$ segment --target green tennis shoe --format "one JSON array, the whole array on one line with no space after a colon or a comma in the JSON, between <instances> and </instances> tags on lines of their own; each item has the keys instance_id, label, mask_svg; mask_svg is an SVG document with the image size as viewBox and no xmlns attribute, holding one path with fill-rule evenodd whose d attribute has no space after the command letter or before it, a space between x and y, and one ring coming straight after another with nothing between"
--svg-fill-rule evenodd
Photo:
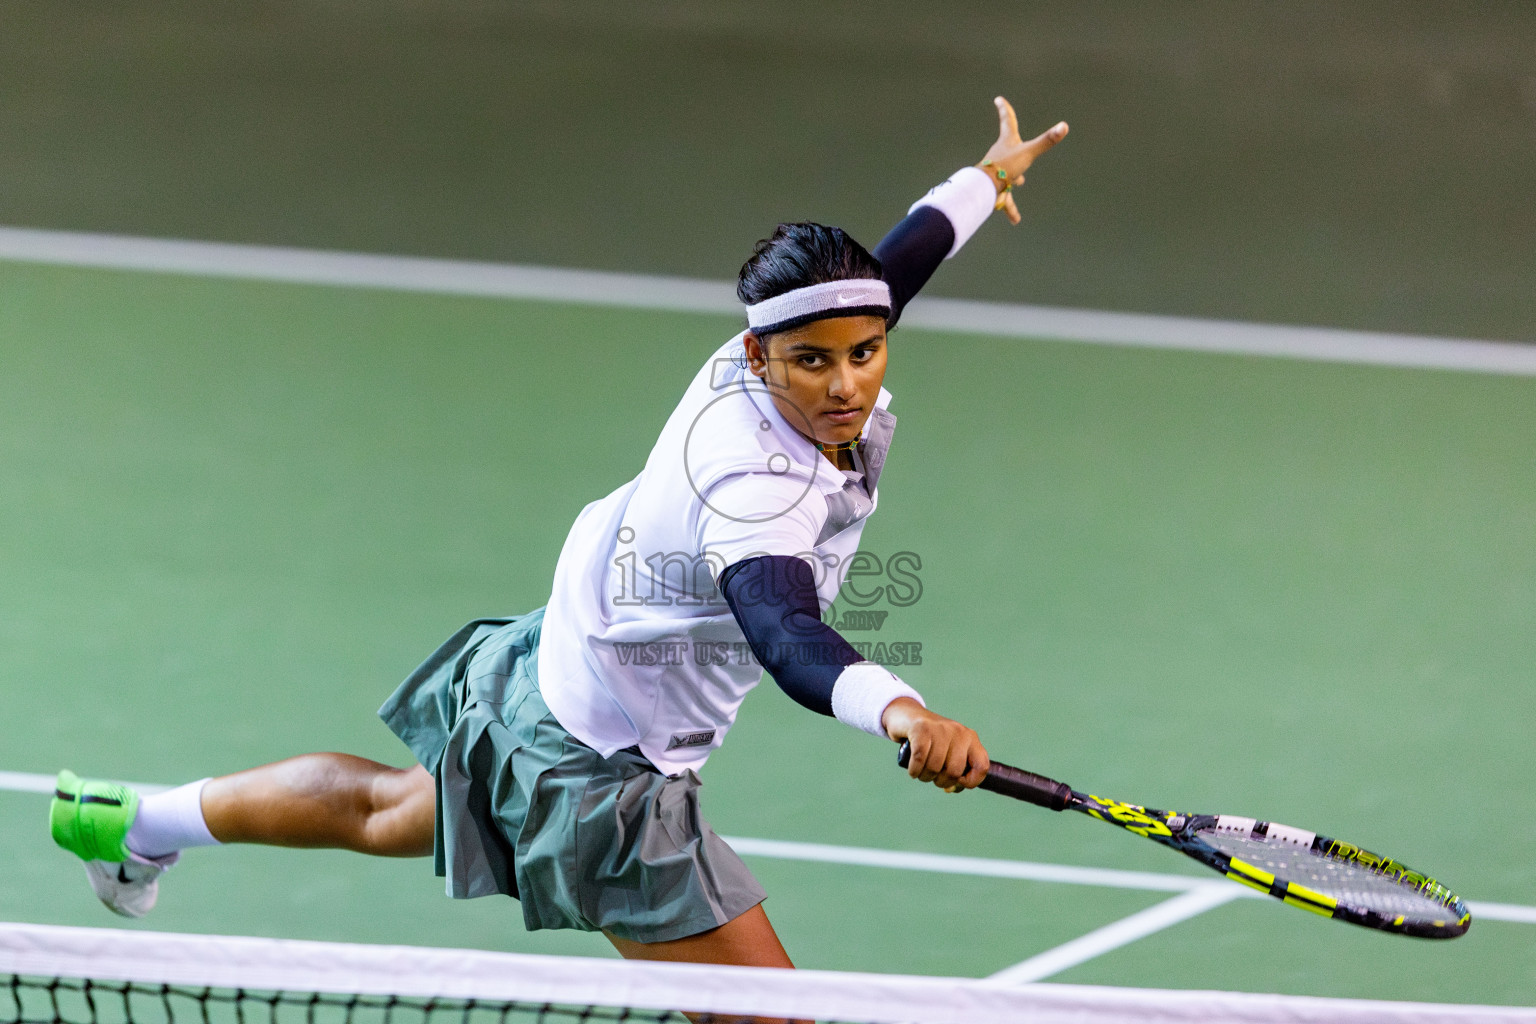
<instances>
[{"instance_id":1,"label":"green tennis shoe","mask_svg":"<svg viewBox=\"0 0 1536 1024\"><path fill-rule=\"evenodd\" d=\"M54 796L50 806L50 826L53 839L59 846L87 861L124 862L132 859L125 841L139 808L139 794L127 786L98 780L82 780L67 769L58 774Z\"/></svg>"}]
</instances>

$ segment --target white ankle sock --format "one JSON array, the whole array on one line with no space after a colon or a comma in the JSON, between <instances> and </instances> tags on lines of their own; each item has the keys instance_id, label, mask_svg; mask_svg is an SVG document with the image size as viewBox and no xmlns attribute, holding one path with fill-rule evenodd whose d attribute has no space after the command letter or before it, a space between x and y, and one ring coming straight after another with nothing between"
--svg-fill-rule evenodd
<instances>
[{"instance_id":1,"label":"white ankle sock","mask_svg":"<svg viewBox=\"0 0 1536 1024\"><path fill-rule=\"evenodd\" d=\"M137 814L126 838L126 844L132 852L146 858L160 858L186 848L219 844L206 826L201 807L201 791L209 780L205 778L167 791L141 797Z\"/></svg>"}]
</instances>

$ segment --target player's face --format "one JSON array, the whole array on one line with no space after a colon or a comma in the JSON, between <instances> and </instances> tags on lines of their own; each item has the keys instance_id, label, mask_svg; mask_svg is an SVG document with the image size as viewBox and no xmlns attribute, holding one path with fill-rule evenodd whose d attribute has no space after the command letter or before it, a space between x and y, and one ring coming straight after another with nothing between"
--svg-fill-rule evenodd
<instances>
[{"instance_id":1,"label":"player's face","mask_svg":"<svg viewBox=\"0 0 1536 1024\"><path fill-rule=\"evenodd\" d=\"M767 383L774 402L791 426L825 444L856 440L875 406L885 374L887 353L885 323L879 316L851 316L818 321L770 336L765 352L762 341L749 333L744 341L751 371Z\"/></svg>"}]
</instances>

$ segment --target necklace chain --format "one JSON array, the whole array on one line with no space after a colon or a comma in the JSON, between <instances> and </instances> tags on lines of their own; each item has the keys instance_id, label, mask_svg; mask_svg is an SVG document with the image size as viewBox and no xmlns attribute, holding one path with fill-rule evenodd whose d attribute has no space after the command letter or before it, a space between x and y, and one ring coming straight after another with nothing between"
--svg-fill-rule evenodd
<instances>
[{"instance_id":1,"label":"necklace chain","mask_svg":"<svg viewBox=\"0 0 1536 1024\"><path fill-rule=\"evenodd\" d=\"M831 443L813 442L817 450L824 453L828 452L853 451L860 442L858 438L847 442Z\"/></svg>"}]
</instances>

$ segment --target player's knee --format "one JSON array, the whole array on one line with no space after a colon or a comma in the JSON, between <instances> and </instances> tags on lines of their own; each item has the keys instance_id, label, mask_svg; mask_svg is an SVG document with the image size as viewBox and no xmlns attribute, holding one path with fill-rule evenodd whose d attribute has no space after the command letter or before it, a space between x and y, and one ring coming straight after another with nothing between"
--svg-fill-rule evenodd
<instances>
[{"instance_id":1,"label":"player's knee","mask_svg":"<svg viewBox=\"0 0 1536 1024\"><path fill-rule=\"evenodd\" d=\"M368 852L388 856L412 856L430 852L435 821L435 788L431 775L419 766L408 769L391 769L378 775L374 780L371 789L369 806L363 831Z\"/></svg>"},{"instance_id":2,"label":"player's knee","mask_svg":"<svg viewBox=\"0 0 1536 1024\"><path fill-rule=\"evenodd\" d=\"M365 813L370 819L389 814L420 799L432 790L432 777L417 765L409 769L383 768L371 777L365 792Z\"/></svg>"}]
</instances>

